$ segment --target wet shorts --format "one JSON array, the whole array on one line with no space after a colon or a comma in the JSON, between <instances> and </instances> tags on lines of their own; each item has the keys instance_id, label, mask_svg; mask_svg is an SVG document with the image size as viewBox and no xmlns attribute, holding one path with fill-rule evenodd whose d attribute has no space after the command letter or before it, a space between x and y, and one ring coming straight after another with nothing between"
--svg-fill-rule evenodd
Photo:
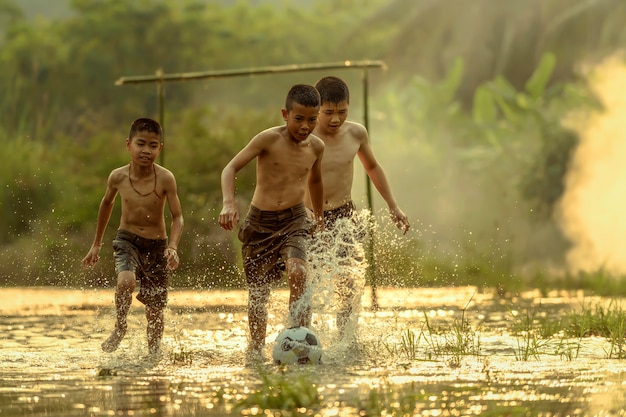
<instances>
[{"instance_id":1,"label":"wet shorts","mask_svg":"<svg viewBox=\"0 0 626 417\"><path fill-rule=\"evenodd\" d=\"M332 210L324 211L324 217L325 227L328 232L332 234L333 238L341 242L335 254L339 258L353 257L358 258L359 256L354 254L353 248L366 237L366 232L363 224L359 224L357 220L353 217L355 209L355 204L351 201Z\"/></svg>"},{"instance_id":2,"label":"wet shorts","mask_svg":"<svg viewBox=\"0 0 626 417\"><path fill-rule=\"evenodd\" d=\"M238 236L242 244L243 265L248 284L253 285L265 285L281 279L281 272L285 270L285 263L287 259L295 258L307 260L307 249L311 233L315 226L315 222L308 217L306 209L302 203L291 208L278 211L263 211L251 206L247 215L239 230Z\"/></svg>"},{"instance_id":3,"label":"wet shorts","mask_svg":"<svg viewBox=\"0 0 626 417\"><path fill-rule=\"evenodd\" d=\"M351 201L341 206L331 210L324 211L324 222L326 228L333 228L338 219L351 218L354 212L355 208L354 203Z\"/></svg>"},{"instance_id":4,"label":"wet shorts","mask_svg":"<svg viewBox=\"0 0 626 417\"><path fill-rule=\"evenodd\" d=\"M113 241L116 274L122 271L133 271L140 283L140 288L137 299L144 304L151 307L164 308L167 303L168 291L168 278L166 266L167 262L164 254L167 244L167 239L147 239L125 230L119 229Z\"/></svg>"}]
</instances>

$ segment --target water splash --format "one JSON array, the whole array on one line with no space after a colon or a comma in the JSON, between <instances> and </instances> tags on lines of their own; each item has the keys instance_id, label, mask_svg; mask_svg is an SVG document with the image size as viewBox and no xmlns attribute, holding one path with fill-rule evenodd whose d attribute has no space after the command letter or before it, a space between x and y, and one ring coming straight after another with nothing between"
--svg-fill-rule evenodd
<instances>
[{"instance_id":1,"label":"water splash","mask_svg":"<svg viewBox=\"0 0 626 417\"><path fill-rule=\"evenodd\" d=\"M356 342L358 329L359 315L361 311L361 301L366 281L366 271L368 264L364 247L368 238L367 228L371 220L371 213L366 209L354 212L352 218L338 219L334 226L316 234L309 248L310 257L309 262L307 293L305 299L311 303L314 313L313 328L321 334L322 339L330 340L336 347L348 346Z\"/></svg>"}]
</instances>

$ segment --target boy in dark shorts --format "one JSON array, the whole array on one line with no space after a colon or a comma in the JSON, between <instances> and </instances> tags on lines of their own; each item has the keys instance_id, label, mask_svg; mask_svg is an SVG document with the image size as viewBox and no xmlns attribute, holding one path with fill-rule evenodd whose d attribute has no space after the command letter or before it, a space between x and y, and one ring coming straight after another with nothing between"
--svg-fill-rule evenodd
<instances>
[{"instance_id":1,"label":"boy in dark shorts","mask_svg":"<svg viewBox=\"0 0 626 417\"><path fill-rule=\"evenodd\" d=\"M354 159L358 156L368 176L388 206L390 215L395 224L406 234L410 227L408 219L397 204L383 169L377 161L370 146L368 133L364 126L358 123L347 121L349 106L349 90L347 84L338 77L328 76L319 80L315 86L320 94L321 102L320 114L314 133L325 143L325 155L322 164L322 174L324 186L324 215L327 231L336 238L340 236L345 239L345 233L338 234L330 231L343 219L355 221L353 217L355 207L351 195L354 173ZM337 315L337 328L342 332L352 312L353 299L356 294L352 280L347 276L338 278L340 288L336 289L342 299L342 305ZM351 238L358 241L364 237L363 228L355 227L356 235ZM305 199L308 208L312 208L308 195ZM352 256L346 252L344 256Z\"/></svg>"},{"instance_id":2,"label":"boy in dark shorts","mask_svg":"<svg viewBox=\"0 0 626 417\"><path fill-rule=\"evenodd\" d=\"M242 242L243 263L249 291L248 314L251 341L249 347L251 354L261 354L265 343L268 313L266 305L269 299L271 284L280 279L284 270L287 276L290 291L289 304L290 325L309 326L311 318L310 308L302 298L306 287L307 247L311 231L317 226L323 229L321 166L324 144L318 137L311 135L316 125L320 105L318 91L312 86L299 84L292 87L288 93L282 115L287 124L266 129L255 136L223 169L221 180L223 199L223 207L219 216L219 225L227 230L233 230L239 221L239 212L235 199L235 177L237 172L256 158L257 180L249 211L237 235ZM316 223L308 217L303 201L307 187L309 192Z\"/></svg>"},{"instance_id":3,"label":"boy in dark shorts","mask_svg":"<svg viewBox=\"0 0 626 417\"><path fill-rule=\"evenodd\" d=\"M114 330L110 336L101 346L104 352L115 352L127 331L127 319L136 282L141 282L137 299L144 304L146 309L148 346L150 353L159 353L164 327L163 311L167 303L168 291L168 271L178 267L179 261L177 250L183 227L183 216L174 175L170 171L154 162L163 148L161 127L156 121L142 117L132 123L126 145L132 159L129 164L115 169L109 174L106 190L98 211L96 232L92 246L82 262L84 267L93 266L98 262L103 236L111 215L117 194L121 196L121 218L119 228L113 242L117 281L115 297L116 321ZM171 214L170 236L168 242L164 212L166 202Z\"/></svg>"}]
</instances>

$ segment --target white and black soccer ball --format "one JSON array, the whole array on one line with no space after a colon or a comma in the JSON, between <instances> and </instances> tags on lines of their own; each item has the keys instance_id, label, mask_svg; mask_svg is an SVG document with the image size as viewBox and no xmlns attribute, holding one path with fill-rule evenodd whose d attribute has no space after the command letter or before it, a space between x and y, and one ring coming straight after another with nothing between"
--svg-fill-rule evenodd
<instances>
[{"instance_id":1,"label":"white and black soccer ball","mask_svg":"<svg viewBox=\"0 0 626 417\"><path fill-rule=\"evenodd\" d=\"M275 364L317 364L321 363L322 347L318 337L309 328L302 326L284 329L277 337L272 356Z\"/></svg>"}]
</instances>

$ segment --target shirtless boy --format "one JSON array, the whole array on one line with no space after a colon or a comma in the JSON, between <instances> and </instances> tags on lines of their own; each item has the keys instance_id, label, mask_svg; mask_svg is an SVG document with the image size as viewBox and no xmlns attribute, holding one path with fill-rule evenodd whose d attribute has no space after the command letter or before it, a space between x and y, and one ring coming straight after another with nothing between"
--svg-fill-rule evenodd
<instances>
[{"instance_id":1,"label":"shirtless boy","mask_svg":"<svg viewBox=\"0 0 626 417\"><path fill-rule=\"evenodd\" d=\"M250 336L249 353L260 355L265 344L268 313L266 305L269 299L271 284L280 279L282 271L286 271L290 291L289 302L290 325L310 326L311 307L300 301L305 291L307 267L307 247L311 232L316 226L310 218L303 203L305 190L309 190L311 204L318 227L323 228L322 185L321 166L324 144L319 138L311 134L316 126L320 105L319 94L313 86L299 84L292 87L288 93L282 113L286 125L269 128L257 134L223 169L221 179L223 207L219 216L219 225L226 230L233 230L240 220L240 213L235 201L235 175L256 157L256 185L248 213L239 230L238 236L242 243L243 266L249 290L248 313Z\"/></svg>"},{"instance_id":2,"label":"shirtless boy","mask_svg":"<svg viewBox=\"0 0 626 417\"><path fill-rule=\"evenodd\" d=\"M115 327L111 335L101 346L104 352L115 352L127 331L127 320L136 280L140 280L140 288L137 299L145 305L149 353L159 353L164 327L163 312L168 298L168 271L177 268L179 264L177 249L183 226L183 216L174 174L154 162L163 148L161 126L154 120L142 118L133 122L125 144L132 160L129 164L115 169L109 174L106 190L98 211L96 231L92 246L82 262L83 266L93 266L98 262L103 236L111 215L117 194L121 195L121 218L118 230L113 242L113 246L117 277L115 297L116 317ZM164 210L167 201L171 216L169 243L166 228Z\"/></svg>"},{"instance_id":3,"label":"shirtless boy","mask_svg":"<svg viewBox=\"0 0 626 417\"><path fill-rule=\"evenodd\" d=\"M325 152L322 164L322 175L324 187L324 216L326 228L331 230L339 218L351 218L355 208L351 194L352 188L355 156L358 156L368 176L388 206L389 212L394 223L406 234L410 227L407 217L397 205L384 171L377 161L369 144L368 132L362 124L347 121L349 106L349 90L347 84L338 77L329 76L321 79L315 85L321 96L321 107L317 125L313 133L325 142ZM349 287L338 292L343 295L342 306L337 316L337 325L341 333L351 313L353 290L350 286L350 280L340 276L339 281ZM306 204L311 207L307 197Z\"/></svg>"}]
</instances>

